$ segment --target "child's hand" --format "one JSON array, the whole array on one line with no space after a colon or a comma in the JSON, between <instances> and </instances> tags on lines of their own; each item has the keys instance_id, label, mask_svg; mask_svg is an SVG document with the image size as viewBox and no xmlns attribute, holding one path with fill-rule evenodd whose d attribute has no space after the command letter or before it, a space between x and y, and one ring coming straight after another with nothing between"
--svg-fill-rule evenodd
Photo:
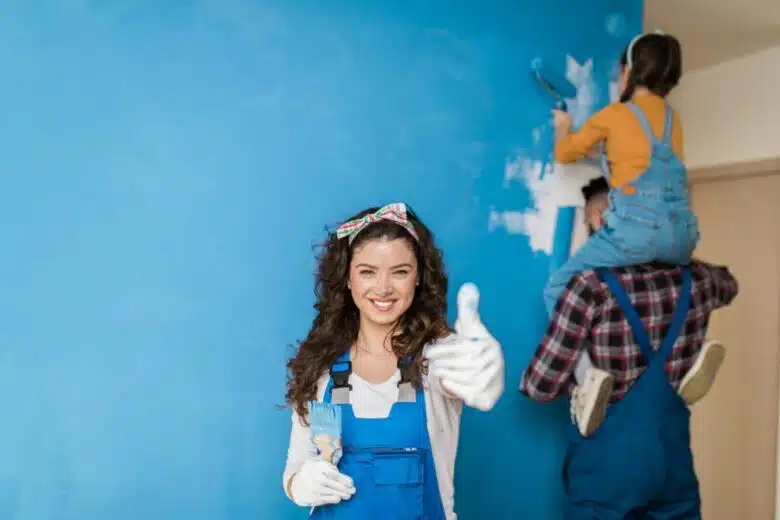
<instances>
[{"instance_id":1,"label":"child's hand","mask_svg":"<svg viewBox=\"0 0 780 520\"><path fill-rule=\"evenodd\" d=\"M563 111L557 110L553 110L553 123L556 131L562 131L567 132L571 129L572 123L571 118L568 113Z\"/></svg>"}]
</instances>

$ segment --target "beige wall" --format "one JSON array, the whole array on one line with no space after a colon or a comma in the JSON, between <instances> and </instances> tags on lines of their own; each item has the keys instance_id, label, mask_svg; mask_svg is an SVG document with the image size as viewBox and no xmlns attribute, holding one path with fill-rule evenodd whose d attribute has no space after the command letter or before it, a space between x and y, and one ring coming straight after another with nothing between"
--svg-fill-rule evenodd
<instances>
[{"instance_id":1,"label":"beige wall","mask_svg":"<svg viewBox=\"0 0 780 520\"><path fill-rule=\"evenodd\" d=\"M686 162L690 170L780 158L780 60L780 45L686 75L680 86L673 94L670 101L681 113L685 135ZM775 519L780 520L780 478L777 477L775 495ZM776 464L776 475L780 475L780 451L779 449ZM779 427L777 445L780 446L780 429ZM707 176L712 172L699 171Z\"/></svg>"},{"instance_id":2,"label":"beige wall","mask_svg":"<svg viewBox=\"0 0 780 520\"><path fill-rule=\"evenodd\" d=\"M699 218L702 237L696 256L704 260L727 265L739 282L739 295L728 308L714 313L707 337L723 340L727 350L727 356L710 393L692 408L692 430L693 450L704 502L703 517L708 520L767 520L775 519L778 420L780 349L780 324L777 319L780 314L780 233L776 224L780 221L780 175L733 177L703 180L694 184L691 191L692 204Z\"/></svg>"},{"instance_id":3,"label":"beige wall","mask_svg":"<svg viewBox=\"0 0 780 520\"><path fill-rule=\"evenodd\" d=\"M741 58L687 74L669 100L681 113L685 139L686 162L690 169L771 158L780 156L780 66L780 45Z\"/></svg>"}]
</instances>

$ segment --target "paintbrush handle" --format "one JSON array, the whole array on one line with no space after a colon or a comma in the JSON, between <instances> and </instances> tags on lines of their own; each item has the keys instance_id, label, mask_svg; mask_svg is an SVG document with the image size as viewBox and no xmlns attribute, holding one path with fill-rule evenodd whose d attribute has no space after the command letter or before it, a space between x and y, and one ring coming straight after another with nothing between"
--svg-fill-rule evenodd
<instances>
[{"instance_id":1,"label":"paintbrush handle","mask_svg":"<svg viewBox=\"0 0 780 520\"><path fill-rule=\"evenodd\" d=\"M340 449L341 447L341 439L334 439L328 435L322 434L315 437L315 444L319 452L320 458L335 465L339 461L341 453Z\"/></svg>"}]
</instances>

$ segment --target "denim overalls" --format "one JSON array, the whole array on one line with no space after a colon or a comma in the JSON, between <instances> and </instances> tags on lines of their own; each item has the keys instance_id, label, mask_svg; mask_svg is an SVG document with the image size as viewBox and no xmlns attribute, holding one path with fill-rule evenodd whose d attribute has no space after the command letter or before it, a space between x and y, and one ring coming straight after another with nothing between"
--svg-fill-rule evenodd
<instances>
[{"instance_id":1,"label":"denim overalls","mask_svg":"<svg viewBox=\"0 0 780 520\"><path fill-rule=\"evenodd\" d=\"M683 283L671 325L658 351L654 352L648 335L640 318L616 275L607 269L599 269L599 274L617 300L649 365L620 401L611 405L601 427L591 437L582 437L574 424L570 426L570 442L564 465L564 477L567 500L567 520L701 520L699 487L690 446L690 413L686 404L671 385L665 372L665 363L684 327L691 300L691 276L689 267L683 269Z\"/></svg>"},{"instance_id":2,"label":"denim overalls","mask_svg":"<svg viewBox=\"0 0 780 520\"><path fill-rule=\"evenodd\" d=\"M671 140L674 112L667 104L664 132L661 140L656 139L643 112L634 103L626 103L638 119L651 145L650 161L646 170L630 184L634 187L634 194L627 194L612 188L609 195L610 207L604 214L604 223L566 263L552 275L544 292L545 304L549 314L553 312L556 302L573 276L578 272L603 267L613 267L657 261L683 265L688 263L699 239L698 222L690 207L687 185L687 171L685 165L673 150ZM604 175L608 178L610 174L606 156L602 153L602 167Z\"/></svg>"},{"instance_id":3,"label":"denim overalls","mask_svg":"<svg viewBox=\"0 0 780 520\"><path fill-rule=\"evenodd\" d=\"M348 380L352 369L348 351L331 368L331 377L325 393L324 401L339 404L342 408L342 438L343 454L338 466L340 471L353 479L357 491L350 499L337 504L318 507L313 510L310 518L341 520L445 520L428 434L424 393L412 386L408 364L399 359L400 376L398 401L392 406L389 417L380 419L356 419L350 404L350 387Z\"/></svg>"}]
</instances>

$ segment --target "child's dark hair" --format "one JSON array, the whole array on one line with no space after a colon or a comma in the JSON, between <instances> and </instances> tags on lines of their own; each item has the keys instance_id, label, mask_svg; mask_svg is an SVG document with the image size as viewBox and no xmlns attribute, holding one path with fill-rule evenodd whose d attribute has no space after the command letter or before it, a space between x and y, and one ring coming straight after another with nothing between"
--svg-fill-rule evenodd
<instances>
[{"instance_id":1,"label":"child's dark hair","mask_svg":"<svg viewBox=\"0 0 780 520\"><path fill-rule=\"evenodd\" d=\"M600 176L599 177L592 179L587 185L583 186L581 190L586 203L590 201L593 197L610 192L608 183L604 177Z\"/></svg>"},{"instance_id":2,"label":"child's dark hair","mask_svg":"<svg viewBox=\"0 0 780 520\"><path fill-rule=\"evenodd\" d=\"M621 102L625 103L631 100L637 87L644 87L659 96L665 98L679 82L682 74L682 56L680 43L674 36L656 33L642 35L624 50L620 60L621 66L630 66L626 87L621 97Z\"/></svg>"}]
</instances>

